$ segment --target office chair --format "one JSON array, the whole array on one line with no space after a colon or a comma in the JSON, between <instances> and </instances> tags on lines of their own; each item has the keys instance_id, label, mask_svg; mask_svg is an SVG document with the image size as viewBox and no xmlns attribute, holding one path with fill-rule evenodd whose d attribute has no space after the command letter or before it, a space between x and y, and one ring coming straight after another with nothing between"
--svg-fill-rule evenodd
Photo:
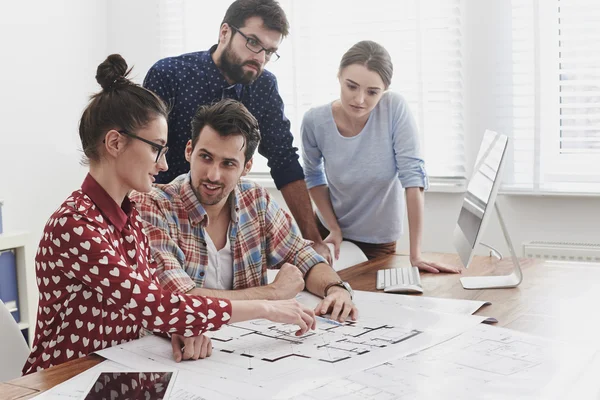
<instances>
[{"instance_id":1,"label":"office chair","mask_svg":"<svg viewBox=\"0 0 600 400\"><path fill-rule=\"evenodd\" d=\"M12 316L5 304L0 299L0 382L4 382L21 376L21 371L30 352L29 348L19 328L17 323Z\"/></svg>"}]
</instances>

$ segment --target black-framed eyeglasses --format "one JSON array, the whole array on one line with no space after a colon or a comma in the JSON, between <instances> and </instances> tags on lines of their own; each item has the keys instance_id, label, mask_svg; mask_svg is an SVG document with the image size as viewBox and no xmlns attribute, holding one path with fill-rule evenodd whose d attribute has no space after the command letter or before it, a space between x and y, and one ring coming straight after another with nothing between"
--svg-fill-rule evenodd
<instances>
[{"instance_id":1,"label":"black-framed eyeglasses","mask_svg":"<svg viewBox=\"0 0 600 400\"><path fill-rule=\"evenodd\" d=\"M168 151L168 146L164 146L159 144L143 138L136 135L128 132L124 130L119 130L118 133L141 141L150 145L157 150L157 156L155 162L156 163L158 163L161 158L161 157L165 156Z\"/></svg>"},{"instance_id":2,"label":"black-framed eyeglasses","mask_svg":"<svg viewBox=\"0 0 600 400\"><path fill-rule=\"evenodd\" d=\"M245 34L238 28L232 25L229 26L237 32L244 38L246 39L246 47L251 51L256 54L258 54L263 51L265 52L265 56L266 60L273 62L277 61L280 57L276 51L267 49L262 46L257 39L249 37Z\"/></svg>"}]
</instances>

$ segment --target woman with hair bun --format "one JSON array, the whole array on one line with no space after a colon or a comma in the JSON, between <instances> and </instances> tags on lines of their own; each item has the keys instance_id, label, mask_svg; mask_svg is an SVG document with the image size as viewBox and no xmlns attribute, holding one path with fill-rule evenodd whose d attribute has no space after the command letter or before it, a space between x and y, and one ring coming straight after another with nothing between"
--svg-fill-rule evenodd
<instances>
[{"instance_id":1,"label":"woman with hair bun","mask_svg":"<svg viewBox=\"0 0 600 400\"><path fill-rule=\"evenodd\" d=\"M149 243L142 230L142 222L127 194L132 190L146 192L150 190L155 176L168 168L164 157L167 151L167 107L155 94L127 79L129 71L125 59L114 53L98 66L96 79L103 89L93 96L80 120L79 133L89 171L80 188L71 194L47 221L36 255L35 264L40 295L33 349L22 371L26 374L81 357L98 350L138 338L142 330L173 336L174 359L203 357L211 354L210 340L201 334L232 322L261 318L299 325L298 336L315 327L314 312L293 300L275 301L235 301L199 296L176 294L163 290L155 277L156 264L151 257ZM185 354L181 353L181 344L185 344Z\"/></svg>"}]
</instances>

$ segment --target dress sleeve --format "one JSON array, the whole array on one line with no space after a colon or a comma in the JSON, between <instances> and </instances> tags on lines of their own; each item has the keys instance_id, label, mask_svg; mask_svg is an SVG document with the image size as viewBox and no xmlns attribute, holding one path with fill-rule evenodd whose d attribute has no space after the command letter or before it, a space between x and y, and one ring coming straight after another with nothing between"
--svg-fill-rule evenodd
<instances>
[{"instance_id":1,"label":"dress sleeve","mask_svg":"<svg viewBox=\"0 0 600 400\"><path fill-rule=\"evenodd\" d=\"M198 335L207 330L216 330L228 321L231 315L231 303L227 300L198 296L176 295L162 288L153 277L147 264L145 254L134 254L143 248L139 245L128 251L138 261L138 265L131 265L119 250L118 241L111 243L102 224L102 215L92 218L83 217L78 220L69 217L60 236L55 236L52 243L59 255L54 267L62 269L65 274L80 281L91 290L126 310L129 318L152 332L175 333L189 337Z\"/></svg>"}]
</instances>

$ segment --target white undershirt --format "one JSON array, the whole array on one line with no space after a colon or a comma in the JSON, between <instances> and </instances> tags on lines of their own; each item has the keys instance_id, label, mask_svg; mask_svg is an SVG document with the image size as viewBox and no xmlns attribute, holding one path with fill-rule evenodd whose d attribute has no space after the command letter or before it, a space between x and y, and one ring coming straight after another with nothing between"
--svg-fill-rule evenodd
<instances>
[{"instance_id":1,"label":"white undershirt","mask_svg":"<svg viewBox=\"0 0 600 400\"><path fill-rule=\"evenodd\" d=\"M205 230L205 236L207 245L208 261L208 265L206 269L206 277L204 283L204 287L208 289L231 290L233 287L233 255L230 247L229 234L229 226L226 235L228 240L222 249L217 251L213 241Z\"/></svg>"}]
</instances>

